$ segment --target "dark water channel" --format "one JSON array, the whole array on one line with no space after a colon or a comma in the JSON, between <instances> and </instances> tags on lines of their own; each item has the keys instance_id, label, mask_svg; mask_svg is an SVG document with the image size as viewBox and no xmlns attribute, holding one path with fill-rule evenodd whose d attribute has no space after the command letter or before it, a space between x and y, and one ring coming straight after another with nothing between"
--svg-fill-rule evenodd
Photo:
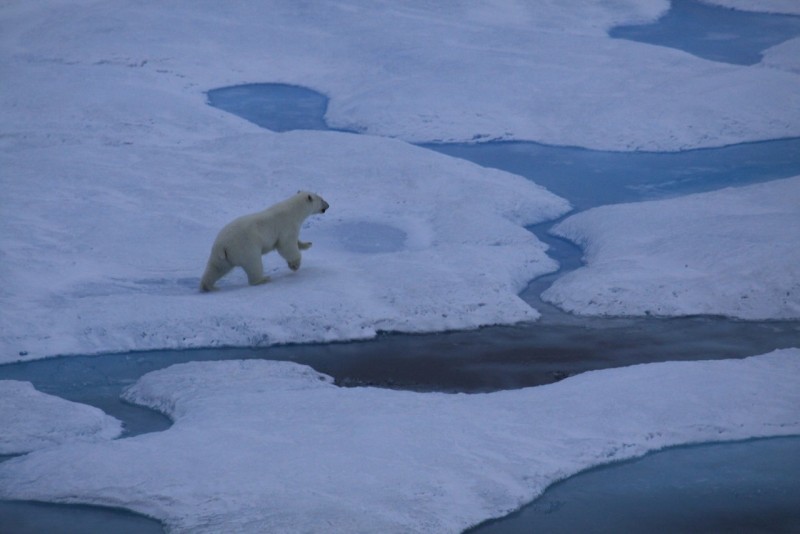
<instances>
[{"instance_id":1,"label":"dark water channel","mask_svg":"<svg viewBox=\"0 0 800 534\"><path fill-rule=\"evenodd\" d=\"M163 415L121 402L119 392L148 372L186 361L256 358L284 360L307 364L334 377L341 386L369 385L425 391L481 392L546 384L589 370L660 361L743 357L800 344L800 321L744 322L715 317L653 318L579 318L539 301L540 292L556 277L581 265L581 251L570 243L548 235L549 223L531 228L563 266L560 272L533 281L521 296L544 314L540 321L533 324L424 335L384 334L371 341L281 346L256 349L217 349L166 351L60 358L0 366L0 379L30 380L41 391L98 407L125 421L125 436L162 430L171 424ZM800 437L673 448L635 461L594 469L557 484L532 504L502 520L488 522L471 532L628 532L739 531L800 532ZM662 198L800 175L800 138L673 153L615 153L520 142L422 145L439 152L525 176L570 200L577 211L604 204ZM709 59L744 64L757 62L763 49L800 34L799 18L742 13L684 0L674 0L672 10L654 25L615 28L610 35L675 47ZM327 97L310 89L278 84L251 84L208 91L209 103L274 131L301 129L326 130ZM124 511L78 506L0 502L0 534L46 532L161 532L160 523Z\"/></svg>"}]
</instances>

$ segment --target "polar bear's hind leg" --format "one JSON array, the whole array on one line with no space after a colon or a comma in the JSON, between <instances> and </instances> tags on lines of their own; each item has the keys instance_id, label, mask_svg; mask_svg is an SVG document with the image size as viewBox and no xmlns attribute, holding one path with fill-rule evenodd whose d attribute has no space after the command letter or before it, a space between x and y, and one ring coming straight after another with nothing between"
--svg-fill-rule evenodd
<instances>
[{"instance_id":1,"label":"polar bear's hind leg","mask_svg":"<svg viewBox=\"0 0 800 534\"><path fill-rule=\"evenodd\" d=\"M207 292L215 290L214 284L221 278L233 269L234 265L228 261L226 257L218 257L212 253L212 255L209 259L204 273L201 280L200 287L201 291Z\"/></svg>"},{"instance_id":2,"label":"polar bear's hind leg","mask_svg":"<svg viewBox=\"0 0 800 534\"><path fill-rule=\"evenodd\" d=\"M241 266L245 271L247 275L249 285L258 285L266 283L270 280L268 276L264 276L263 271L263 264L261 256L258 254L248 254L248 257L244 258Z\"/></svg>"}]
</instances>

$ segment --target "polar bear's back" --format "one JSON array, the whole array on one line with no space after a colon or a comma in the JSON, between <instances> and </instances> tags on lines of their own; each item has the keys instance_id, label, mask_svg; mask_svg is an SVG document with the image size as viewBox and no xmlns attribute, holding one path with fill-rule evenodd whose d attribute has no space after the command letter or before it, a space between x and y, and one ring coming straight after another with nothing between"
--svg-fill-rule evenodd
<instances>
[{"instance_id":1,"label":"polar bear's back","mask_svg":"<svg viewBox=\"0 0 800 534\"><path fill-rule=\"evenodd\" d=\"M233 220L221 229L214 243L214 250L224 246L230 254L246 248L258 247L263 253L274 248L281 235L287 233L298 233L300 224L304 218L305 213L299 212L295 205L300 201L296 195L288 199L273 205L262 211L241 216Z\"/></svg>"}]
</instances>

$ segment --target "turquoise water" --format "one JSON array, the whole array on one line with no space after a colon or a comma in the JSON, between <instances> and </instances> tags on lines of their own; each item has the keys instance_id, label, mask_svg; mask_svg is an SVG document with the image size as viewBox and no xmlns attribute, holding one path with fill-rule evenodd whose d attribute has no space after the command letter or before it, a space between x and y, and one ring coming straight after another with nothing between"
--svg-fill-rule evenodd
<instances>
[{"instance_id":1,"label":"turquoise water","mask_svg":"<svg viewBox=\"0 0 800 534\"><path fill-rule=\"evenodd\" d=\"M672 448L631 461L594 468L551 486L540 499L505 518L487 522L467 532L471 534L528 534L534 532L553 534L593 533L800 533L800 484L796 481L800 470L800 438L777 438L741 442Z\"/></svg>"}]
</instances>

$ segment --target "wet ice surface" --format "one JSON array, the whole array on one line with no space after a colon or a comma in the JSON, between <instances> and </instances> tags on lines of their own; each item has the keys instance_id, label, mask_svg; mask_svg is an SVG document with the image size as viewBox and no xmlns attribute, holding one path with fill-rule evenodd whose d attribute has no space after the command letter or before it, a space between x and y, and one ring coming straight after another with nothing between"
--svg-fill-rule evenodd
<instances>
[{"instance_id":1,"label":"wet ice surface","mask_svg":"<svg viewBox=\"0 0 800 534\"><path fill-rule=\"evenodd\" d=\"M368 254L374 254L399 251L405 249L407 236L406 232L387 224L363 221L352 221L338 224L326 229L323 233L331 233L347 251Z\"/></svg>"}]
</instances>

